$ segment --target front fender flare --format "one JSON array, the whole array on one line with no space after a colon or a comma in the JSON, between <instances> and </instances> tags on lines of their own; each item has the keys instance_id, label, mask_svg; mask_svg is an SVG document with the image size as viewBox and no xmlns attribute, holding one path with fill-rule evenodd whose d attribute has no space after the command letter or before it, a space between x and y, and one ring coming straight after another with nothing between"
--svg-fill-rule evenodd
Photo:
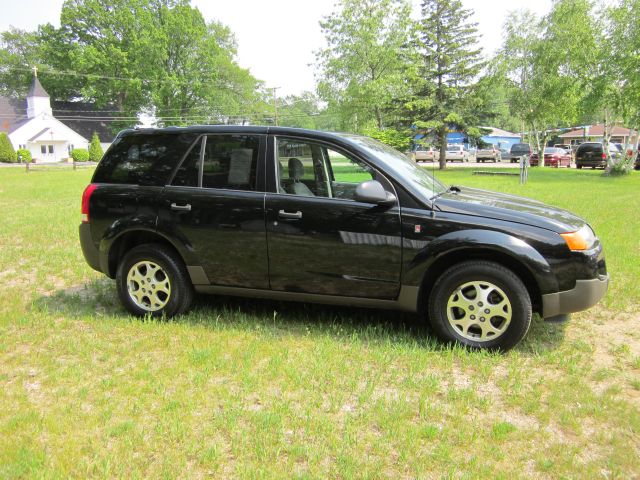
<instances>
[{"instance_id":1,"label":"front fender flare","mask_svg":"<svg viewBox=\"0 0 640 480\"><path fill-rule=\"evenodd\" d=\"M472 253L477 259L477 253L485 252L506 256L525 268L535 280L541 293L558 292L558 284L550 265L540 253L526 242L514 236L502 232L477 229L468 229L448 233L432 240L412 258L403 274L403 284L410 285L420 285L431 267L438 261L451 254L464 258L465 252Z\"/></svg>"}]
</instances>

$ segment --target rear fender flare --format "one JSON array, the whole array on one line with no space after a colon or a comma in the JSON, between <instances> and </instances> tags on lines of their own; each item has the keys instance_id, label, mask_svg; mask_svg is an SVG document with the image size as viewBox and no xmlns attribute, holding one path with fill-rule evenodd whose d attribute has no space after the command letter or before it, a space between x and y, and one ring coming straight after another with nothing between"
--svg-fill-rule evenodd
<instances>
[{"instance_id":1,"label":"rear fender flare","mask_svg":"<svg viewBox=\"0 0 640 480\"><path fill-rule=\"evenodd\" d=\"M154 238L161 242L172 246L179 254L186 265L191 265L193 258L193 253L184 245L180 244L156 229L156 218L151 216L147 217L138 217L125 218L117 220L107 228L104 235L99 243L99 251L100 267L103 272L108 272L109 277L115 274L112 270L109 260L111 251L114 245L118 245L120 240L124 237L131 234L141 234L148 238L149 242L153 242Z\"/></svg>"}]
</instances>

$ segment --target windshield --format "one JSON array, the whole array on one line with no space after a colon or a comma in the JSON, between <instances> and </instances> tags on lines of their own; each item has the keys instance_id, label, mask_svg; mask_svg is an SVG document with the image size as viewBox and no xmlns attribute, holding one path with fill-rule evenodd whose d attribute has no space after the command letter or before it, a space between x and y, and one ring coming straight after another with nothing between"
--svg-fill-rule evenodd
<instances>
[{"instance_id":1,"label":"windshield","mask_svg":"<svg viewBox=\"0 0 640 480\"><path fill-rule=\"evenodd\" d=\"M450 152L459 152L460 150L460 148L458 147L447 147L447 151Z\"/></svg>"},{"instance_id":2,"label":"windshield","mask_svg":"<svg viewBox=\"0 0 640 480\"><path fill-rule=\"evenodd\" d=\"M342 136L353 142L373 156L381 160L387 167L389 172L406 187L415 193L427 199L429 199L435 195L446 191L448 189L425 169L419 166L405 155L398 151L372 138L354 135L342 134Z\"/></svg>"},{"instance_id":3,"label":"windshield","mask_svg":"<svg viewBox=\"0 0 640 480\"><path fill-rule=\"evenodd\" d=\"M551 154L560 153L560 149L559 148L555 148L547 147L549 148L545 148L544 151L545 154Z\"/></svg>"}]
</instances>

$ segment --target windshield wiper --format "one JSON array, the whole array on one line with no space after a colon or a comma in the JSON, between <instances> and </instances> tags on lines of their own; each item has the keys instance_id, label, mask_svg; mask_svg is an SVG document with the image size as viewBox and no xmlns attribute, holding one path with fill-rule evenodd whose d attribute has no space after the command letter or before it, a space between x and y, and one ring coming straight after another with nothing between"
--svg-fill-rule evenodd
<instances>
[{"instance_id":1,"label":"windshield wiper","mask_svg":"<svg viewBox=\"0 0 640 480\"><path fill-rule=\"evenodd\" d=\"M443 195L447 193L457 193L461 191L459 187L452 185L445 190L441 192L436 194L429 198L429 201L432 201Z\"/></svg>"}]
</instances>

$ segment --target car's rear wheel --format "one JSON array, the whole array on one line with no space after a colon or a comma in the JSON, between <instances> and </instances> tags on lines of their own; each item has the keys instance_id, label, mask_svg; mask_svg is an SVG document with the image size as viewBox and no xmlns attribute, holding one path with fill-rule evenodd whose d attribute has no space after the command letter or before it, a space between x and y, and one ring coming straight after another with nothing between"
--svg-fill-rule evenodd
<instances>
[{"instance_id":1,"label":"car's rear wheel","mask_svg":"<svg viewBox=\"0 0 640 480\"><path fill-rule=\"evenodd\" d=\"M436 334L445 341L454 342L474 348L481 348L507 350L515 346L526 334L530 326L532 313L531 300L527 290L518 276L508 269L494 262L482 261L469 261L455 265L443 273L436 282L430 295L428 309L430 322Z\"/></svg>"},{"instance_id":2,"label":"car's rear wheel","mask_svg":"<svg viewBox=\"0 0 640 480\"><path fill-rule=\"evenodd\" d=\"M578 169L582 169L582 165L576 164L576 168Z\"/></svg>"},{"instance_id":3,"label":"car's rear wheel","mask_svg":"<svg viewBox=\"0 0 640 480\"><path fill-rule=\"evenodd\" d=\"M118 294L122 303L128 311L137 316L142 316L146 315L171 317L184 312L190 307L194 294L192 285L185 267L182 261L173 251L161 244L144 244L133 248L124 255L118 266L116 274L116 282Z\"/></svg>"}]
</instances>

